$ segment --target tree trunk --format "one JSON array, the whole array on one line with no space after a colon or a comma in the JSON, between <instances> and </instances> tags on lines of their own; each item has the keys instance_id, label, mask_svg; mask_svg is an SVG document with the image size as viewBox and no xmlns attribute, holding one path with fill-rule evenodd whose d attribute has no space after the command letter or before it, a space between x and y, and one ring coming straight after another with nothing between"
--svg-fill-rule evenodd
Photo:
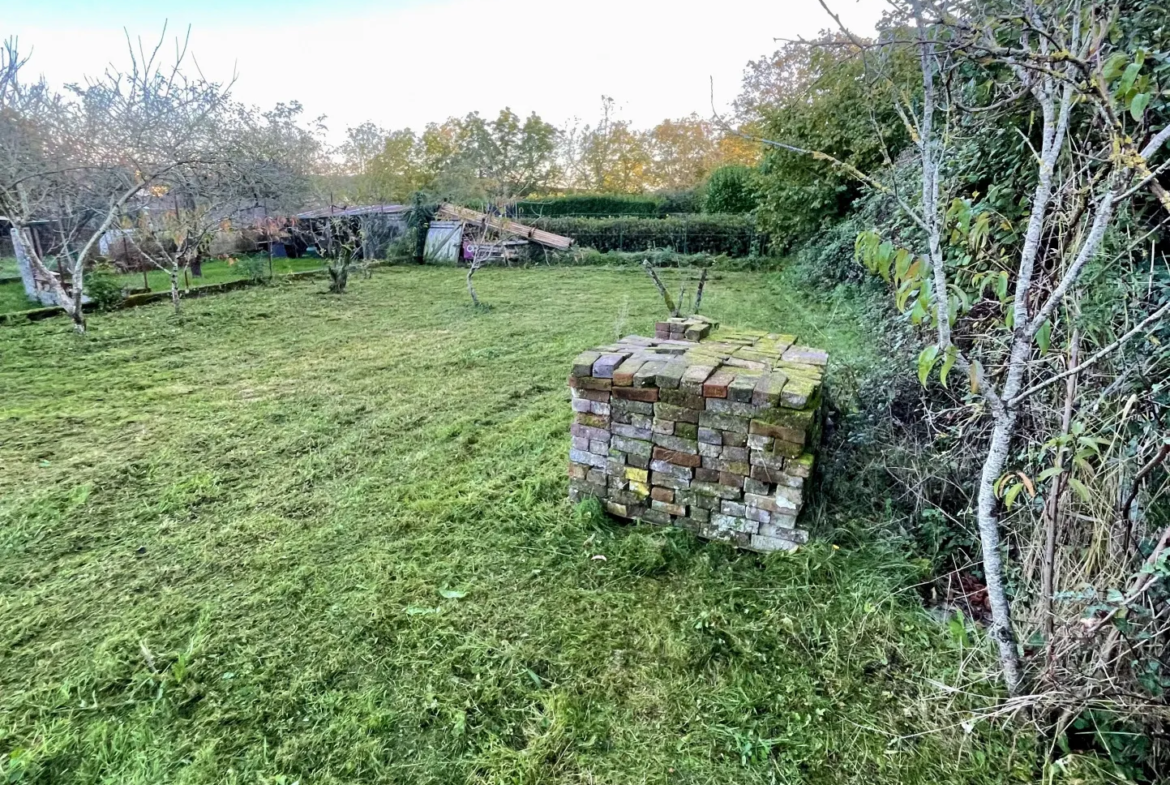
<instances>
[{"instance_id":1,"label":"tree trunk","mask_svg":"<svg viewBox=\"0 0 1170 785\"><path fill-rule=\"evenodd\" d=\"M985 578L992 615L991 635L998 645L1000 662L1004 670L1004 680L1010 694L1017 694L1022 683L1015 637L1011 622L1010 605L1006 596L1000 550L999 528L996 513L997 502L994 486L1002 471L1007 458L1016 418L1015 411L1008 411L1001 417L996 418L991 441L984 464L978 490L977 521L982 549Z\"/></svg>"},{"instance_id":2,"label":"tree trunk","mask_svg":"<svg viewBox=\"0 0 1170 785\"><path fill-rule=\"evenodd\" d=\"M477 268L473 263L469 268L467 276L467 287L474 306L478 308L480 304L473 286L472 278Z\"/></svg>"},{"instance_id":3,"label":"tree trunk","mask_svg":"<svg viewBox=\"0 0 1170 785\"><path fill-rule=\"evenodd\" d=\"M171 296L173 307L176 314L180 314L180 292L178 282L178 272L177 268L172 266L169 272Z\"/></svg>"}]
</instances>

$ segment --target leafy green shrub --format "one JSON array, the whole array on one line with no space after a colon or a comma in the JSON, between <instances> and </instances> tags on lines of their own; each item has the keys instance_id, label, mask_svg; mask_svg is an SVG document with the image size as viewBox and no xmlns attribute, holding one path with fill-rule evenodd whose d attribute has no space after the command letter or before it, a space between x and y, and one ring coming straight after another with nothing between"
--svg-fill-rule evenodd
<instances>
[{"instance_id":1,"label":"leafy green shrub","mask_svg":"<svg viewBox=\"0 0 1170 785\"><path fill-rule=\"evenodd\" d=\"M756 231L754 221L748 216L690 214L659 219L651 218L543 218L530 221L536 227L573 238L578 245L604 251L640 251L650 249L668 249L686 254L695 253L722 254L739 257L762 254L766 249L765 237Z\"/></svg>"},{"instance_id":2,"label":"leafy green shrub","mask_svg":"<svg viewBox=\"0 0 1170 785\"><path fill-rule=\"evenodd\" d=\"M101 310L110 310L120 305L125 296L123 282L115 269L108 263L98 263L84 278L84 291L94 309Z\"/></svg>"},{"instance_id":3,"label":"leafy green shrub","mask_svg":"<svg viewBox=\"0 0 1170 785\"><path fill-rule=\"evenodd\" d=\"M267 258L258 256L245 256L239 258L236 263L237 268L243 277L255 283L259 283L267 280L269 271Z\"/></svg>"},{"instance_id":4,"label":"leafy green shrub","mask_svg":"<svg viewBox=\"0 0 1170 785\"><path fill-rule=\"evenodd\" d=\"M704 205L704 213L738 214L749 213L757 206L752 170L746 166L733 166L719 167L713 172L708 180Z\"/></svg>"},{"instance_id":5,"label":"leafy green shrub","mask_svg":"<svg viewBox=\"0 0 1170 785\"><path fill-rule=\"evenodd\" d=\"M517 201L515 206L517 218L554 217L602 217L635 216L651 218L660 218L679 213L695 213L700 211L702 201L701 194L695 190L665 192L649 195L617 195L613 194L583 195L574 195Z\"/></svg>"}]
</instances>

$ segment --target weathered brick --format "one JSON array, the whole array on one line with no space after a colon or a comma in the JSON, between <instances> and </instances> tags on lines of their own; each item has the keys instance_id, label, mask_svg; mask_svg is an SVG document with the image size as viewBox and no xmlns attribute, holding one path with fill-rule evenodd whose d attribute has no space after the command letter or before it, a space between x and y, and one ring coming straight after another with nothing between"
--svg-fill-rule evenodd
<instances>
[{"instance_id":1,"label":"weathered brick","mask_svg":"<svg viewBox=\"0 0 1170 785\"><path fill-rule=\"evenodd\" d=\"M628 425L629 424L637 428L652 430L653 420L652 415L646 415L634 413L627 414Z\"/></svg>"},{"instance_id":2,"label":"weathered brick","mask_svg":"<svg viewBox=\"0 0 1170 785\"><path fill-rule=\"evenodd\" d=\"M626 463L631 466L644 469L648 468L650 459L650 457L645 455L630 454L626 456Z\"/></svg>"},{"instance_id":3,"label":"weathered brick","mask_svg":"<svg viewBox=\"0 0 1170 785\"><path fill-rule=\"evenodd\" d=\"M697 433L698 441L713 445L722 445L722 433L714 429L703 427L699 427Z\"/></svg>"},{"instance_id":4,"label":"weathered brick","mask_svg":"<svg viewBox=\"0 0 1170 785\"><path fill-rule=\"evenodd\" d=\"M690 488L693 492L704 495L733 500L739 499L742 493L740 490L717 483L700 482L696 480L691 483Z\"/></svg>"},{"instance_id":5,"label":"weathered brick","mask_svg":"<svg viewBox=\"0 0 1170 785\"><path fill-rule=\"evenodd\" d=\"M652 426L652 433L656 434L673 435L675 426L673 421L658 418L654 418Z\"/></svg>"},{"instance_id":6,"label":"weathered brick","mask_svg":"<svg viewBox=\"0 0 1170 785\"><path fill-rule=\"evenodd\" d=\"M729 432L747 434L748 430L749 418L731 415L719 414L708 411L702 411L699 416L699 426Z\"/></svg>"},{"instance_id":7,"label":"weathered brick","mask_svg":"<svg viewBox=\"0 0 1170 785\"><path fill-rule=\"evenodd\" d=\"M649 476L647 470L630 467L625 467L623 472L624 476L627 480L645 483L649 482Z\"/></svg>"},{"instance_id":8,"label":"weathered brick","mask_svg":"<svg viewBox=\"0 0 1170 785\"><path fill-rule=\"evenodd\" d=\"M707 378L702 385L702 393L704 397L710 397L723 398L727 397L728 387L735 377L734 372L727 369L720 369Z\"/></svg>"},{"instance_id":9,"label":"weathered brick","mask_svg":"<svg viewBox=\"0 0 1170 785\"><path fill-rule=\"evenodd\" d=\"M698 410L677 406L667 403L659 402L654 405L654 410L655 416L678 422L693 423L698 423L699 414Z\"/></svg>"},{"instance_id":10,"label":"weathered brick","mask_svg":"<svg viewBox=\"0 0 1170 785\"><path fill-rule=\"evenodd\" d=\"M604 354L594 362L592 370L592 376L599 378L612 378L615 370L631 353L626 352L624 353L612 353Z\"/></svg>"},{"instance_id":11,"label":"weathered brick","mask_svg":"<svg viewBox=\"0 0 1170 785\"><path fill-rule=\"evenodd\" d=\"M759 381L760 377L758 374L746 373L737 373L735 380L728 387L728 399L735 402L750 404L753 392Z\"/></svg>"},{"instance_id":12,"label":"weathered brick","mask_svg":"<svg viewBox=\"0 0 1170 785\"><path fill-rule=\"evenodd\" d=\"M593 366L597 359L601 356L598 352L592 351L585 351L578 355L574 360L572 366L572 375L575 377L587 377L591 375Z\"/></svg>"},{"instance_id":13,"label":"weathered brick","mask_svg":"<svg viewBox=\"0 0 1170 785\"><path fill-rule=\"evenodd\" d=\"M787 464L787 472L794 476L804 478L810 477L814 463L814 456L810 453L804 453Z\"/></svg>"},{"instance_id":14,"label":"weathered brick","mask_svg":"<svg viewBox=\"0 0 1170 785\"><path fill-rule=\"evenodd\" d=\"M746 492L758 495L766 495L769 491L769 483L759 481L749 476L744 482L744 490Z\"/></svg>"},{"instance_id":15,"label":"weathered brick","mask_svg":"<svg viewBox=\"0 0 1170 785\"><path fill-rule=\"evenodd\" d=\"M752 449L750 457L750 464L753 466L761 466L773 471L779 472L783 472L785 465L785 457L772 453L768 453Z\"/></svg>"},{"instance_id":16,"label":"weathered brick","mask_svg":"<svg viewBox=\"0 0 1170 785\"><path fill-rule=\"evenodd\" d=\"M667 364L661 361L649 361L645 363L634 373L632 383L635 388L641 388L654 387L657 375Z\"/></svg>"},{"instance_id":17,"label":"weathered brick","mask_svg":"<svg viewBox=\"0 0 1170 785\"><path fill-rule=\"evenodd\" d=\"M631 400L645 402L657 402L659 391L655 388L613 387L612 394L614 398Z\"/></svg>"},{"instance_id":18,"label":"weathered brick","mask_svg":"<svg viewBox=\"0 0 1170 785\"><path fill-rule=\"evenodd\" d=\"M570 426L571 435L592 440L595 439L606 440L610 440L610 434L608 430L575 423Z\"/></svg>"},{"instance_id":19,"label":"weathered brick","mask_svg":"<svg viewBox=\"0 0 1170 785\"><path fill-rule=\"evenodd\" d=\"M608 403L610 398L609 390L598 390L575 388L571 388L572 397L584 399L591 401Z\"/></svg>"},{"instance_id":20,"label":"weathered brick","mask_svg":"<svg viewBox=\"0 0 1170 785\"><path fill-rule=\"evenodd\" d=\"M634 375L645 363L644 357L637 355L632 355L615 368L613 374L612 381L613 387L629 387L633 382Z\"/></svg>"},{"instance_id":21,"label":"weathered brick","mask_svg":"<svg viewBox=\"0 0 1170 785\"><path fill-rule=\"evenodd\" d=\"M697 441L697 434L698 426L692 423L684 422L679 422L675 424L674 435L680 438L692 441Z\"/></svg>"},{"instance_id":22,"label":"weathered brick","mask_svg":"<svg viewBox=\"0 0 1170 785\"><path fill-rule=\"evenodd\" d=\"M678 388L687 367L686 363L680 359L675 361L671 361L661 368L656 375L655 384L658 388L666 390L672 390Z\"/></svg>"},{"instance_id":23,"label":"weathered brick","mask_svg":"<svg viewBox=\"0 0 1170 785\"><path fill-rule=\"evenodd\" d=\"M774 441L773 437L757 434L749 433L747 440L747 446L752 449L755 449L767 452L771 450Z\"/></svg>"},{"instance_id":24,"label":"weathered brick","mask_svg":"<svg viewBox=\"0 0 1170 785\"><path fill-rule=\"evenodd\" d=\"M706 457L718 458L722 455L723 447L720 445L711 444L700 441L698 449L701 456Z\"/></svg>"},{"instance_id":25,"label":"weathered brick","mask_svg":"<svg viewBox=\"0 0 1170 785\"><path fill-rule=\"evenodd\" d=\"M692 410L698 410L704 408L704 403L705 399L700 395L685 393L679 390L664 389L659 391L659 401L676 406Z\"/></svg>"},{"instance_id":26,"label":"weathered brick","mask_svg":"<svg viewBox=\"0 0 1170 785\"><path fill-rule=\"evenodd\" d=\"M609 448L608 442L601 440L595 439L589 441L589 445L588 450L589 452L601 455L607 455Z\"/></svg>"},{"instance_id":27,"label":"weathered brick","mask_svg":"<svg viewBox=\"0 0 1170 785\"><path fill-rule=\"evenodd\" d=\"M691 480L670 475L655 472L651 474L651 485L674 489L676 490L687 489L691 486Z\"/></svg>"},{"instance_id":28,"label":"weathered brick","mask_svg":"<svg viewBox=\"0 0 1170 785\"><path fill-rule=\"evenodd\" d=\"M678 465L661 460L657 460L651 459L650 469L657 474L661 474L688 480L692 479L692 469L685 466Z\"/></svg>"},{"instance_id":29,"label":"weathered brick","mask_svg":"<svg viewBox=\"0 0 1170 785\"><path fill-rule=\"evenodd\" d=\"M638 517L643 521L659 525L670 525L673 521L670 514L658 509L644 509ZM652 505L657 503L652 502Z\"/></svg>"},{"instance_id":30,"label":"weathered brick","mask_svg":"<svg viewBox=\"0 0 1170 785\"><path fill-rule=\"evenodd\" d=\"M735 402L728 398L707 398L705 401L705 410L719 414L728 414L745 417L754 417L758 412L760 408L750 403Z\"/></svg>"},{"instance_id":31,"label":"weathered brick","mask_svg":"<svg viewBox=\"0 0 1170 785\"><path fill-rule=\"evenodd\" d=\"M746 476L750 473L750 465L746 462L731 461L723 458L714 458L704 457L702 460L702 466L713 470Z\"/></svg>"},{"instance_id":32,"label":"weathered brick","mask_svg":"<svg viewBox=\"0 0 1170 785\"><path fill-rule=\"evenodd\" d=\"M654 434L652 440L654 444L672 450L688 453L698 454L698 442L693 440L684 439L676 436L661 434Z\"/></svg>"},{"instance_id":33,"label":"weathered brick","mask_svg":"<svg viewBox=\"0 0 1170 785\"><path fill-rule=\"evenodd\" d=\"M611 409L615 412L633 413L647 415L653 415L655 403L628 399L620 396L614 398L611 402Z\"/></svg>"},{"instance_id":34,"label":"weathered brick","mask_svg":"<svg viewBox=\"0 0 1170 785\"><path fill-rule=\"evenodd\" d=\"M649 441L652 436L652 431L648 428L640 428L630 424L618 424L611 425L611 430L614 435L634 439Z\"/></svg>"},{"instance_id":35,"label":"weathered brick","mask_svg":"<svg viewBox=\"0 0 1170 785\"><path fill-rule=\"evenodd\" d=\"M758 529L758 523L742 517L721 514L712 514L710 517L710 525L725 531L754 534Z\"/></svg>"},{"instance_id":36,"label":"weathered brick","mask_svg":"<svg viewBox=\"0 0 1170 785\"><path fill-rule=\"evenodd\" d=\"M727 461L748 462L750 453L746 447L737 447L728 445L723 447L722 458Z\"/></svg>"},{"instance_id":37,"label":"weathered brick","mask_svg":"<svg viewBox=\"0 0 1170 785\"><path fill-rule=\"evenodd\" d=\"M611 440L611 446L630 455L637 455L650 456L653 448L651 442L615 436Z\"/></svg>"},{"instance_id":38,"label":"weathered brick","mask_svg":"<svg viewBox=\"0 0 1170 785\"><path fill-rule=\"evenodd\" d=\"M570 386L576 389L600 391L609 391L613 385L611 379L599 379L588 377L572 377L570 380Z\"/></svg>"},{"instance_id":39,"label":"weathered brick","mask_svg":"<svg viewBox=\"0 0 1170 785\"><path fill-rule=\"evenodd\" d=\"M782 371L774 370L760 378L753 392L752 401L759 406L773 407L778 405L784 387L787 381L787 377Z\"/></svg>"},{"instance_id":40,"label":"weathered brick","mask_svg":"<svg viewBox=\"0 0 1170 785\"><path fill-rule=\"evenodd\" d=\"M651 505L653 509L667 514L673 516L681 517L686 515L686 507L679 505L656 500L652 500Z\"/></svg>"},{"instance_id":41,"label":"weathered brick","mask_svg":"<svg viewBox=\"0 0 1170 785\"><path fill-rule=\"evenodd\" d=\"M718 472L718 480L719 484L739 489L741 489L745 479L744 475L736 473L724 471Z\"/></svg>"},{"instance_id":42,"label":"weathered brick","mask_svg":"<svg viewBox=\"0 0 1170 785\"><path fill-rule=\"evenodd\" d=\"M728 500L722 500L720 508L722 514L730 516L741 517L747 517L745 505L739 502Z\"/></svg>"},{"instance_id":43,"label":"weathered brick","mask_svg":"<svg viewBox=\"0 0 1170 785\"><path fill-rule=\"evenodd\" d=\"M569 475L571 479L584 480L588 470L588 466L584 464L570 462L569 467Z\"/></svg>"},{"instance_id":44,"label":"weathered brick","mask_svg":"<svg viewBox=\"0 0 1170 785\"><path fill-rule=\"evenodd\" d=\"M603 430L608 429L610 423L608 418L592 414L577 412L574 416L574 423Z\"/></svg>"},{"instance_id":45,"label":"weathered brick","mask_svg":"<svg viewBox=\"0 0 1170 785\"><path fill-rule=\"evenodd\" d=\"M605 468L606 457L585 451L575 450L570 450L570 460L573 462L587 465L592 467L601 468Z\"/></svg>"},{"instance_id":46,"label":"weathered brick","mask_svg":"<svg viewBox=\"0 0 1170 785\"><path fill-rule=\"evenodd\" d=\"M715 483L719 483L719 473L717 470L700 467L696 468L695 479L704 482Z\"/></svg>"},{"instance_id":47,"label":"weathered brick","mask_svg":"<svg viewBox=\"0 0 1170 785\"><path fill-rule=\"evenodd\" d=\"M772 424L754 418L750 423L750 433L773 438L776 441L788 442L802 447L806 438L806 431L783 425Z\"/></svg>"},{"instance_id":48,"label":"weathered brick","mask_svg":"<svg viewBox=\"0 0 1170 785\"><path fill-rule=\"evenodd\" d=\"M746 547L757 551L766 553L770 552L793 551L798 547L796 543L786 539L758 534L752 534L749 543Z\"/></svg>"},{"instance_id":49,"label":"weathered brick","mask_svg":"<svg viewBox=\"0 0 1170 785\"><path fill-rule=\"evenodd\" d=\"M651 498L658 501L669 503L674 503L675 499L675 490L657 486L656 486L651 488Z\"/></svg>"},{"instance_id":50,"label":"weathered brick","mask_svg":"<svg viewBox=\"0 0 1170 785\"><path fill-rule=\"evenodd\" d=\"M714 371L714 366L700 365L691 365L684 373L680 381L679 390L685 394L703 396L703 384Z\"/></svg>"},{"instance_id":51,"label":"weathered brick","mask_svg":"<svg viewBox=\"0 0 1170 785\"><path fill-rule=\"evenodd\" d=\"M739 432L725 431L723 434L723 445L726 447L742 447L746 446L747 432Z\"/></svg>"},{"instance_id":52,"label":"weathered brick","mask_svg":"<svg viewBox=\"0 0 1170 785\"><path fill-rule=\"evenodd\" d=\"M782 512L775 499L770 496L766 496L744 493L743 500L747 506L752 507L770 512Z\"/></svg>"},{"instance_id":53,"label":"weathered brick","mask_svg":"<svg viewBox=\"0 0 1170 785\"><path fill-rule=\"evenodd\" d=\"M657 446L653 448L652 458L654 459L681 466L693 468L700 466L701 462L699 455L694 454L681 451L672 450L662 447Z\"/></svg>"}]
</instances>

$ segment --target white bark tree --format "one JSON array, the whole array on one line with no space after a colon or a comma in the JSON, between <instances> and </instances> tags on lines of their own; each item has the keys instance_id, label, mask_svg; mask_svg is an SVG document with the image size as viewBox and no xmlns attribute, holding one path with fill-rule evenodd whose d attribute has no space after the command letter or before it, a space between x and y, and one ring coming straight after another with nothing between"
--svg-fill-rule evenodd
<instances>
[{"instance_id":1,"label":"white bark tree","mask_svg":"<svg viewBox=\"0 0 1170 785\"><path fill-rule=\"evenodd\" d=\"M900 192L895 178L858 170L794 140L756 140L773 147L826 160L893 198L922 236L921 248L901 249L872 232L858 239L859 255L868 266L899 286L899 300L918 322L932 326L935 340L918 361L921 380L937 367L944 378L952 367L968 376L974 404L990 418L991 428L975 490L975 514L992 617L990 632L998 648L1005 684L1011 694L1022 690L1024 679L1005 581L999 514L999 495L1022 408L1039 392L1118 351L1124 344L1160 323L1170 306L1158 308L1121 337L1062 373L1039 373L1037 338L1080 281L1087 266L1098 258L1119 204L1145 187L1170 211L1170 198L1158 183L1150 163L1170 138L1170 128L1146 128L1145 103L1134 83L1141 57L1112 48L1107 10L1073 0L1045 3L1015 0L989 5L908 0L893 4L905 24L871 46L842 29L870 61L872 79L882 83L882 50L911 45L917 50L921 69L921 93L911 97L899 85L887 84L914 145L920 191L914 196ZM952 202L944 191L958 118L972 113L952 91L959 67L982 69L1007 101L1031 105L1040 127L1034 188L1026 197L1028 212L1023 239L1003 276L1004 287L1014 284L1000 333L985 341L956 344L951 323L969 308L957 277L962 261L948 257ZM1092 111L1095 121L1077 124L1078 138L1069 139L1073 111ZM1058 196L1067 209L1053 209Z\"/></svg>"},{"instance_id":2,"label":"white bark tree","mask_svg":"<svg viewBox=\"0 0 1170 785\"><path fill-rule=\"evenodd\" d=\"M231 87L184 74L187 57L186 41L176 41L175 57L168 63L160 56L166 29L155 48L149 50L128 40L129 63L125 71L110 68L101 77L81 85L71 85L65 95L55 93L43 82L25 86L19 79L22 61L13 41L5 48L0 70L5 76L0 102L0 216L26 238L35 224L47 228L53 238L51 262L48 251L31 242L25 243L33 268L49 285L79 334L87 329L83 302L86 265L94 256L101 236L116 223L134 199L149 192L176 170L216 161L217 152L208 145L217 112L226 106ZM63 275L55 275L50 266L56 266Z\"/></svg>"}]
</instances>

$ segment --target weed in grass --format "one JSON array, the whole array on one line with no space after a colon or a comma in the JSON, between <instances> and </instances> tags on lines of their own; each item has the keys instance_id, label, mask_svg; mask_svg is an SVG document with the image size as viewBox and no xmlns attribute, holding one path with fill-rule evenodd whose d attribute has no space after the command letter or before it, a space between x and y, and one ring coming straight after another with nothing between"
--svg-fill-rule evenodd
<instances>
[{"instance_id":1,"label":"weed in grass","mask_svg":"<svg viewBox=\"0 0 1170 785\"><path fill-rule=\"evenodd\" d=\"M937 733L935 680L951 681L960 662L960 644L902 591L921 576L904 558L873 543L838 551L826 543L767 558L696 540L683 532L614 523L593 506L574 509L566 502L567 365L580 348L608 341L619 318L630 332L648 333L662 306L641 271L586 268L484 269L478 284L490 311L469 309L460 270L389 267L352 286L345 298L318 298L321 281L247 290L188 302L180 325L165 304L94 316L84 338L56 320L0 330L0 778L23 783L399 783L678 782L989 783L1030 779L1033 740L980 726L969 733ZM797 333L830 350L837 363L872 364L860 318L811 308L776 275L722 273L710 284L706 312L724 322Z\"/></svg>"}]
</instances>

